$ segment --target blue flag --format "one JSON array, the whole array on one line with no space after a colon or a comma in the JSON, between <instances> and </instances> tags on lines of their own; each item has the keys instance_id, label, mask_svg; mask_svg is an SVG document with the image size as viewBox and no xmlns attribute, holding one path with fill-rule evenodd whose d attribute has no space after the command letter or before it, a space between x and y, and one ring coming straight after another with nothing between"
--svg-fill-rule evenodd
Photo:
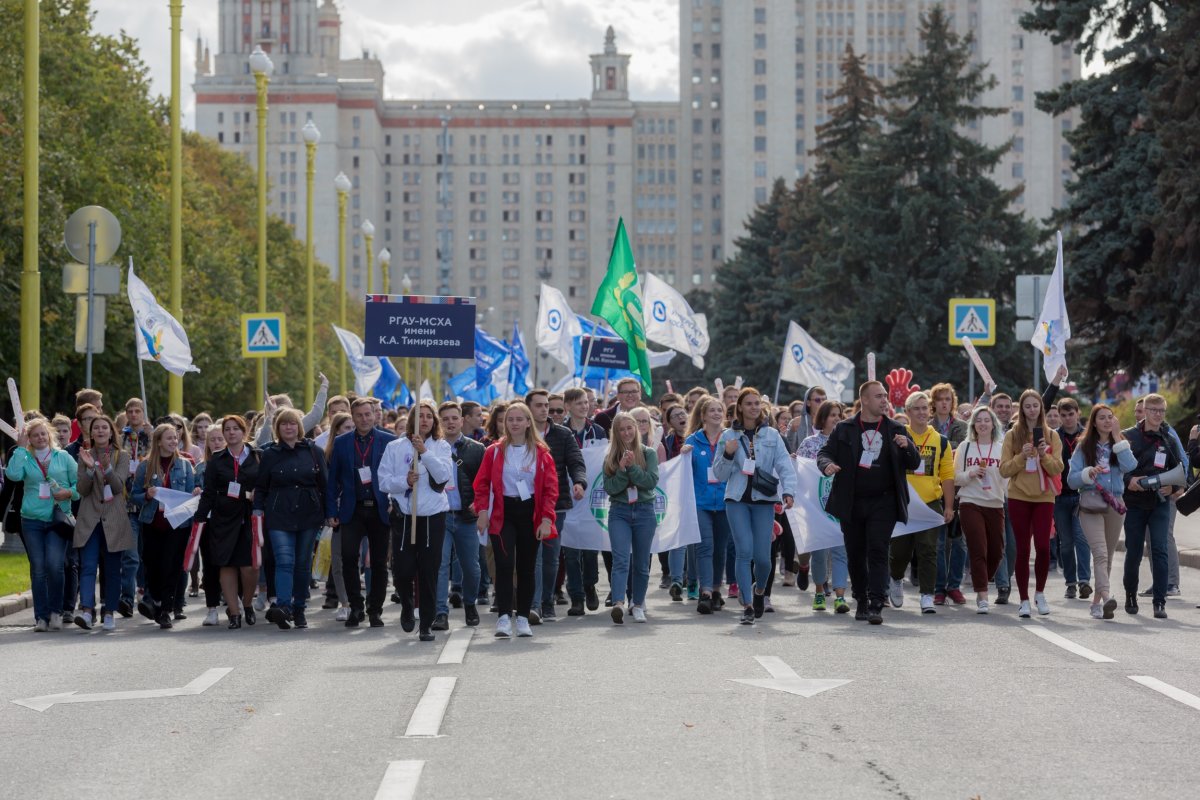
<instances>
[{"instance_id":1,"label":"blue flag","mask_svg":"<svg viewBox=\"0 0 1200 800\"><path fill-rule=\"evenodd\" d=\"M478 389L476 383L476 372L474 368L469 367L462 372L448 379L448 384L450 392L464 400L469 400L485 405L490 404L495 398L497 392L488 384L482 389Z\"/></svg>"},{"instance_id":2,"label":"blue flag","mask_svg":"<svg viewBox=\"0 0 1200 800\"><path fill-rule=\"evenodd\" d=\"M382 356L379 360L381 369L381 373L372 388L372 394L381 401L382 406L386 409L395 408L394 397L397 386L401 381L399 374L391 364L388 358Z\"/></svg>"},{"instance_id":3,"label":"blue flag","mask_svg":"<svg viewBox=\"0 0 1200 800\"><path fill-rule=\"evenodd\" d=\"M510 353L510 349L508 345L492 336L478 326L475 331L475 352L476 374L475 380L476 386L483 386L490 383L492 374L501 363Z\"/></svg>"},{"instance_id":4,"label":"blue flag","mask_svg":"<svg viewBox=\"0 0 1200 800\"><path fill-rule=\"evenodd\" d=\"M413 396L409 388L401 378L399 383L399 387L395 395L395 404L397 408L411 408L414 402Z\"/></svg>"},{"instance_id":5,"label":"blue flag","mask_svg":"<svg viewBox=\"0 0 1200 800\"><path fill-rule=\"evenodd\" d=\"M518 324L514 321L511 347L511 356L509 372L509 385L518 396L524 396L529 390L527 379L529 374L530 366L526 351Z\"/></svg>"}]
</instances>

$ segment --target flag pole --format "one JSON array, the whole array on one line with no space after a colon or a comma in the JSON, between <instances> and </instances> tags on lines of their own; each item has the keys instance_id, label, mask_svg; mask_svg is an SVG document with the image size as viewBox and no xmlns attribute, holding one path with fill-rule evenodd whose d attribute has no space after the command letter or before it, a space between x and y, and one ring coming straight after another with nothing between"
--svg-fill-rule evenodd
<instances>
[{"instance_id":1,"label":"flag pole","mask_svg":"<svg viewBox=\"0 0 1200 800\"><path fill-rule=\"evenodd\" d=\"M410 544L415 546L417 534L417 506L420 483L419 478L419 455L414 446L413 455L412 471L418 478L413 484L410 502ZM420 384L422 376L423 359L417 358L416 363L416 377L418 389L416 400L410 411L410 415L417 415L414 424L414 430L419 438L419 419L421 398L420 397Z\"/></svg>"},{"instance_id":2,"label":"flag pole","mask_svg":"<svg viewBox=\"0 0 1200 800\"><path fill-rule=\"evenodd\" d=\"M144 366L143 361L138 354L140 347L140 334L135 316L135 324L134 328L135 334L135 358L138 364L141 395L143 406L144 418L150 419L144 375ZM133 259L131 255L128 260L129 269L133 271Z\"/></svg>"}]
</instances>

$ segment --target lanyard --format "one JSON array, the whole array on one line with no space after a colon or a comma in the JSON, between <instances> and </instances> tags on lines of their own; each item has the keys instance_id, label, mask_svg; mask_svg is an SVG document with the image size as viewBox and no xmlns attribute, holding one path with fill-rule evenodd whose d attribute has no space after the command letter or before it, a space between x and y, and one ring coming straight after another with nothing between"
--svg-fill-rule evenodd
<instances>
[{"instance_id":1,"label":"lanyard","mask_svg":"<svg viewBox=\"0 0 1200 800\"><path fill-rule=\"evenodd\" d=\"M231 452L229 453L233 460L234 482L239 482L239 472L241 460L240 458L241 454L235 455ZM242 453L246 452L243 445L243 447Z\"/></svg>"},{"instance_id":2,"label":"lanyard","mask_svg":"<svg viewBox=\"0 0 1200 800\"><path fill-rule=\"evenodd\" d=\"M718 447L720 439L720 435L719 433L716 440L712 440L708 439L707 434L703 434L704 438L708 443L710 447L709 466L712 467L715 463L718 453Z\"/></svg>"},{"instance_id":3,"label":"lanyard","mask_svg":"<svg viewBox=\"0 0 1200 800\"><path fill-rule=\"evenodd\" d=\"M49 480L48 475L48 468L51 462L53 454L52 450L48 455L45 464L37 458L36 454L33 455L34 460L42 473L45 480Z\"/></svg>"},{"instance_id":4,"label":"lanyard","mask_svg":"<svg viewBox=\"0 0 1200 800\"><path fill-rule=\"evenodd\" d=\"M868 434L860 416L858 421L867 445L867 450L873 450L873 444L874 440L870 434ZM878 436L882 423L883 418L881 417L876 426L874 433Z\"/></svg>"},{"instance_id":5,"label":"lanyard","mask_svg":"<svg viewBox=\"0 0 1200 800\"><path fill-rule=\"evenodd\" d=\"M992 452L995 444L994 440L989 443L989 449L986 458L986 462L984 465L985 469L990 465ZM977 441L976 445L979 452L982 456L982 448Z\"/></svg>"},{"instance_id":6,"label":"lanyard","mask_svg":"<svg viewBox=\"0 0 1200 800\"><path fill-rule=\"evenodd\" d=\"M354 440L354 444L356 452L360 460L360 466L366 466L368 463L368 458L371 452L373 445L373 434L367 438L367 445L365 451L359 448L357 435Z\"/></svg>"},{"instance_id":7,"label":"lanyard","mask_svg":"<svg viewBox=\"0 0 1200 800\"><path fill-rule=\"evenodd\" d=\"M931 437L935 431L931 430L926 433L924 438L919 442L917 444L919 449L925 447L930 437Z\"/></svg>"},{"instance_id":8,"label":"lanyard","mask_svg":"<svg viewBox=\"0 0 1200 800\"><path fill-rule=\"evenodd\" d=\"M110 464L112 449L111 444L105 448L103 458L96 458L96 462L101 471L106 470Z\"/></svg>"}]
</instances>

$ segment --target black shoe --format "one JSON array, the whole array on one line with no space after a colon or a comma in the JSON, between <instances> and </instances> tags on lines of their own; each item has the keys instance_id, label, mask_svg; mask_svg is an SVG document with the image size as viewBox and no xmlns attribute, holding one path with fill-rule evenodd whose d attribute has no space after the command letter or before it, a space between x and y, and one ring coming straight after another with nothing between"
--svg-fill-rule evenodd
<instances>
[{"instance_id":1,"label":"black shoe","mask_svg":"<svg viewBox=\"0 0 1200 800\"><path fill-rule=\"evenodd\" d=\"M1094 591L1088 582L1084 581L1079 584L1078 589L1078 594L1081 599L1088 599Z\"/></svg>"},{"instance_id":2,"label":"black shoe","mask_svg":"<svg viewBox=\"0 0 1200 800\"><path fill-rule=\"evenodd\" d=\"M749 606L743 607L743 612L740 619L740 624L747 625L754 625L755 613L753 607Z\"/></svg>"},{"instance_id":3,"label":"black shoe","mask_svg":"<svg viewBox=\"0 0 1200 800\"><path fill-rule=\"evenodd\" d=\"M431 630L436 631L448 631L449 628L448 615L444 614L437 614L434 619L430 627Z\"/></svg>"},{"instance_id":4,"label":"black shoe","mask_svg":"<svg viewBox=\"0 0 1200 800\"><path fill-rule=\"evenodd\" d=\"M479 625L480 619L476 605L472 604L465 604L465 624L469 627L475 627Z\"/></svg>"},{"instance_id":5,"label":"black shoe","mask_svg":"<svg viewBox=\"0 0 1200 800\"><path fill-rule=\"evenodd\" d=\"M337 596L331 597L327 596L322 606L322 610L336 610L339 606L339 602Z\"/></svg>"},{"instance_id":6,"label":"black shoe","mask_svg":"<svg viewBox=\"0 0 1200 800\"><path fill-rule=\"evenodd\" d=\"M176 610L173 615L174 621L180 621L187 619L186 613L185 615L182 610Z\"/></svg>"},{"instance_id":7,"label":"black shoe","mask_svg":"<svg viewBox=\"0 0 1200 800\"><path fill-rule=\"evenodd\" d=\"M400 622L402 630L407 633L412 632L416 626L414 612L413 608L407 604L402 607ZM372 615L372 625L374 628L374 615Z\"/></svg>"},{"instance_id":8,"label":"black shoe","mask_svg":"<svg viewBox=\"0 0 1200 800\"><path fill-rule=\"evenodd\" d=\"M134 611L133 606L129 601L123 599L118 602L117 611L123 618L129 618L133 616Z\"/></svg>"},{"instance_id":9,"label":"black shoe","mask_svg":"<svg viewBox=\"0 0 1200 800\"><path fill-rule=\"evenodd\" d=\"M878 606L872 606L868 608L868 616L867 616L869 624L874 625L881 625L883 621L882 612L882 607Z\"/></svg>"},{"instance_id":10,"label":"black shoe","mask_svg":"<svg viewBox=\"0 0 1200 800\"><path fill-rule=\"evenodd\" d=\"M762 617L765 607L765 595L755 593L753 595L752 606L755 619Z\"/></svg>"},{"instance_id":11,"label":"black shoe","mask_svg":"<svg viewBox=\"0 0 1200 800\"><path fill-rule=\"evenodd\" d=\"M669 576L665 574L661 578L659 584L659 589L664 589L669 587L670 581Z\"/></svg>"},{"instance_id":12,"label":"black shoe","mask_svg":"<svg viewBox=\"0 0 1200 800\"><path fill-rule=\"evenodd\" d=\"M403 602L399 594L400 593L392 593L391 598L391 602L395 604L400 604Z\"/></svg>"},{"instance_id":13,"label":"black shoe","mask_svg":"<svg viewBox=\"0 0 1200 800\"><path fill-rule=\"evenodd\" d=\"M1137 596L1136 591L1132 592L1127 591L1126 594L1125 611L1131 615L1136 615L1138 612Z\"/></svg>"},{"instance_id":14,"label":"black shoe","mask_svg":"<svg viewBox=\"0 0 1200 800\"><path fill-rule=\"evenodd\" d=\"M869 621L869 614L867 604L859 600L856 607L855 616L855 621Z\"/></svg>"},{"instance_id":15,"label":"black shoe","mask_svg":"<svg viewBox=\"0 0 1200 800\"><path fill-rule=\"evenodd\" d=\"M344 624L345 627L350 628L358 627L360 623L364 618L364 613L360 610L353 610L352 608Z\"/></svg>"},{"instance_id":16,"label":"black shoe","mask_svg":"<svg viewBox=\"0 0 1200 800\"><path fill-rule=\"evenodd\" d=\"M311 590L317 590L319 587L319 582L314 579L310 579L309 588Z\"/></svg>"},{"instance_id":17,"label":"black shoe","mask_svg":"<svg viewBox=\"0 0 1200 800\"><path fill-rule=\"evenodd\" d=\"M706 615L711 615L713 612L711 596L702 595L698 600L696 609L699 614Z\"/></svg>"},{"instance_id":18,"label":"black shoe","mask_svg":"<svg viewBox=\"0 0 1200 800\"><path fill-rule=\"evenodd\" d=\"M1155 601L1153 604L1153 616L1157 619L1164 619L1169 618L1165 609L1165 602L1159 601Z\"/></svg>"},{"instance_id":19,"label":"black shoe","mask_svg":"<svg viewBox=\"0 0 1200 800\"><path fill-rule=\"evenodd\" d=\"M585 615L584 600L573 599L567 613L567 615L572 617Z\"/></svg>"},{"instance_id":20,"label":"black shoe","mask_svg":"<svg viewBox=\"0 0 1200 800\"><path fill-rule=\"evenodd\" d=\"M432 632L425 630L419 631L419 641L426 642L430 642L435 640L435 636Z\"/></svg>"},{"instance_id":21,"label":"black shoe","mask_svg":"<svg viewBox=\"0 0 1200 800\"><path fill-rule=\"evenodd\" d=\"M802 591L808 590L810 578L810 572L808 568L802 568L797 574L796 583L797 581L797 587Z\"/></svg>"},{"instance_id":22,"label":"black shoe","mask_svg":"<svg viewBox=\"0 0 1200 800\"><path fill-rule=\"evenodd\" d=\"M242 626L242 615L238 614L228 616L228 629L240 629Z\"/></svg>"},{"instance_id":23,"label":"black shoe","mask_svg":"<svg viewBox=\"0 0 1200 800\"><path fill-rule=\"evenodd\" d=\"M164 612L158 617L156 621L161 629L169 629L173 628L173 623L170 614Z\"/></svg>"},{"instance_id":24,"label":"black shoe","mask_svg":"<svg viewBox=\"0 0 1200 800\"><path fill-rule=\"evenodd\" d=\"M463 607L463 598L461 592L451 592L449 595L449 605L453 608L458 609Z\"/></svg>"},{"instance_id":25,"label":"black shoe","mask_svg":"<svg viewBox=\"0 0 1200 800\"><path fill-rule=\"evenodd\" d=\"M612 595L611 590L606 596L604 603L606 608L611 608L613 605Z\"/></svg>"},{"instance_id":26,"label":"black shoe","mask_svg":"<svg viewBox=\"0 0 1200 800\"><path fill-rule=\"evenodd\" d=\"M159 616L157 609L144 600L138 601L137 608L138 612L144 617L152 621L157 621Z\"/></svg>"},{"instance_id":27,"label":"black shoe","mask_svg":"<svg viewBox=\"0 0 1200 800\"><path fill-rule=\"evenodd\" d=\"M542 625L542 617L539 609L535 609L531 608L528 615L528 620L531 626L534 625Z\"/></svg>"},{"instance_id":28,"label":"black shoe","mask_svg":"<svg viewBox=\"0 0 1200 800\"><path fill-rule=\"evenodd\" d=\"M585 588L585 601L587 610L592 611L596 611L599 606L599 599L594 585L590 585Z\"/></svg>"},{"instance_id":29,"label":"black shoe","mask_svg":"<svg viewBox=\"0 0 1200 800\"><path fill-rule=\"evenodd\" d=\"M380 613L369 613L368 616L370 627L374 628L385 627ZM411 632L414 628L410 625L406 632Z\"/></svg>"},{"instance_id":30,"label":"black shoe","mask_svg":"<svg viewBox=\"0 0 1200 800\"><path fill-rule=\"evenodd\" d=\"M273 605L267 610L265 614L267 621L274 623L282 630L289 630L291 627L291 615L288 610L277 605Z\"/></svg>"},{"instance_id":31,"label":"black shoe","mask_svg":"<svg viewBox=\"0 0 1200 800\"><path fill-rule=\"evenodd\" d=\"M252 626L256 624L257 620L257 616L252 604L244 608L244 617L247 625Z\"/></svg>"},{"instance_id":32,"label":"black shoe","mask_svg":"<svg viewBox=\"0 0 1200 800\"><path fill-rule=\"evenodd\" d=\"M719 610L725 606L725 601L720 592L715 589L712 593L712 602L713 610Z\"/></svg>"},{"instance_id":33,"label":"black shoe","mask_svg":"<svg viewBox=\"0 0 1200 800\"><path fill-rule=\"evenodd\" d=\"M563 591L556 591L554 594L554 605L567 605L568 601Z\"/></svg>"},{"instance_id":34,"label":"black shoe","mask_svg":"<svg viewBox=\"0 0 1200 800\"><path fill-rule=\"evenodd\" d=\"M295 609L292 613L292 621L295 628L300 629L307 629L308 626L304 609Z\"/></svg>"},{"instance_id":35,"label":"black shoe","mask_svg":"<svg viewBox=\"0 0 1200 800\"><path fill-rule=\"evenodd\" d=\"M1068 584L1064 595L1065 599L1075 599L1077 596L1077 589L1075 584Z\"/></svg>"},{"instance_id":36,"label":"black shoe","mask_svg":"<svg viewBox=\"0 0 1200 800\"><path fill-rule=\"evenodd\" d=\"M557 619L556 609L554 605L543 605L540 612L540 616L543 621L548 620L553 620Z\"/></svg>"},{"instance_id":37,"label":"black shoe","mask_svg":"<svg viewBox=\"0 0 1200 800\"><path fill-rule=\"evenodd\" d=\"M672 583L668 591L672 601L677 602L681 602L683 598L683 587L678 583Z\"/></svg>"},{"instance_id":38,"label":"black shoe","mask_svg":"<svg viewBox=\"0 0 1200 800\"><path fill-rule=\"evenodd\" d=\"M1009 598L1011 590L1011 586L997 587L997 596L995 602L996 605L1005 605L1009 604Z\"/></svg>"}]
</instances>

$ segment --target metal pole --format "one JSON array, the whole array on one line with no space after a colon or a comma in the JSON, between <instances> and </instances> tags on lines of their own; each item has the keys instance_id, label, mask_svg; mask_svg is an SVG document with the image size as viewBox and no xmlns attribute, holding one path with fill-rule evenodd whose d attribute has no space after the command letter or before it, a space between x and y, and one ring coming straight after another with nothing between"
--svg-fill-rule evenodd
<instances>
[{"instance_id":1,"label":"metal pole","mask_svg":"<svg viewBox=\"0 0 1200 800\"><path fill-rule=\"evenodd\" d=\"M338 265L340 289L340 301L339 324L343 329L347 329L347 283L345 259L346 233L347 192L338 190ZM348 390L346 371L346 359L339 359L339 381L343 394Z\"/></svg>"},{"instance_id":2,"label":"metal pole","mask_svg":"<svg viewBox=\"0 0 1200 800\"><path fill-rule=\"evenodd\" d=\"M255 73L257 97L257 149L258 209L258 254L257 265L258 291L257 306L260 313L266 313L267 273L267 183L266 160L267 105L269 77L265 72ZM263 397L265 392L265 382L261 372L258 376L257 397Z\"/></svg>"},{"instance_id":3,"label":"metal pole","mask_svg":"<svg viewBox=\"0 0 1200 800\"><path fill-rule=\"evenodd\" d=\"M313 213L314 206L313 195L315 172L316 142L306 142L306 253L306 280L307 284L306 303L306 342L305 407L310 409L314 400L315 363L314 340L315 312L314 307L315 281L314 262Z\"/></svg>"},{"instance_id":4,"label":"metal pole","mask_svg":"<svg viewBox=\"0 0 1200 800\"><path fill-rule=\"evenodd\" d=\"M39 266L39 137L40 110L39 97L39 65L40 53L38 0L25 0L24 6L23 131L24 181L23 190L23 268L21 278L21 300L20 321L21 361L20 374L26 408L40 408L40 364L41 288Z\"/></svg>"},{"instance_id":5,"label":"metal pole","mask_svg":"<svg viewBox=\"0 0 1200 800\"><path fill-rule=\"evenodd\" d=\"M369 296L374 293L373 278L373 235L364 234L364 238L366 251L366 292Z\"/></svg>"},{"instance_id":6,"label":"metal pole","mask_svg":"<svg viewBox=\"0 0 1200 800\"><path fill-rule=\"evenodd\" d=\"M410 535L410 544L416 545L417 523L417 517L416 513L420 484L418 479L413 485L410 501L410 518L411 522ZM416 399L409 413L417 416L413 428L419 435L420 393L419 382ZM419 457L414 448L412 470L419 475ZM421 380L422 366L423 359L418 359L416 366L416 378L418 382Z\"/></svg>"},{"instance_id":7,"label":"metal pole","mask_svg":"<svg viewBox=\"0 0 1200 800\"><path fill-rule=\"evenodd\" d=\"M87 305L85 316L86 334L86 352L85 387L93 387L93 351L94 345L92 324L93 319L95 270L96 232L97 223L93 220L88 223L88 250Z\"/></svg>"},{"instance_id":8,"label":"metal pole","mask_svg":"<svg viewBox=\"0 0 1200 800\"><path fill-rule=\"evenodd\" d=\"M976 399L975 388L975 369L973 360L968 357L969 373L969 383L968 394L969 400L973 405ZM952 414L957 414L957 409L952 410Z\"/></svg>"},{"instance_id":9,"label":"metal pole","mask_svg":"<svg viewBox=\"0 0 1200 800\"><path fill-rule=\"evenodd\" d=\"M181 30L182 0L170 0L169 4L171 20L171 94L170 99L171 159L170 208L170 310L175 319L182 321L182 140L180 115L181 93ZM168 373L168 411L179 414L183 413L183 377ZM89 315L91 303L89 299Z\"/></svg>"},{"instance_id":10,"label":"metal pole","mask_svg":"<svg viewBox=\"0 0 1200 800\"><path fill-rule=\"evenodd\" d=\"M1040 351L1035 348L1033 358L1033 387L1036 391L1041 392L1041 378L1040 359L1041 355Z\"/></svg>"},{"instance_id":11,"label":"metal pole","mask_svg":"<svg viewBox=\"0 0 1200 800\"><path fill-rule=\"evenodd\" d=\"M440 118L442 129L441 155L442 159L440 203L442 220L440 224L439 238L440 242L440 274L438 284L438 294L443 296L451 294L449 285L451 265L451 233L449 225L449 194L448 187L449 137L448 130L452 117L443 114ZM437 370L442 376L449 373L448 361L442 360Z\"/></svg>"}]
</instances>

